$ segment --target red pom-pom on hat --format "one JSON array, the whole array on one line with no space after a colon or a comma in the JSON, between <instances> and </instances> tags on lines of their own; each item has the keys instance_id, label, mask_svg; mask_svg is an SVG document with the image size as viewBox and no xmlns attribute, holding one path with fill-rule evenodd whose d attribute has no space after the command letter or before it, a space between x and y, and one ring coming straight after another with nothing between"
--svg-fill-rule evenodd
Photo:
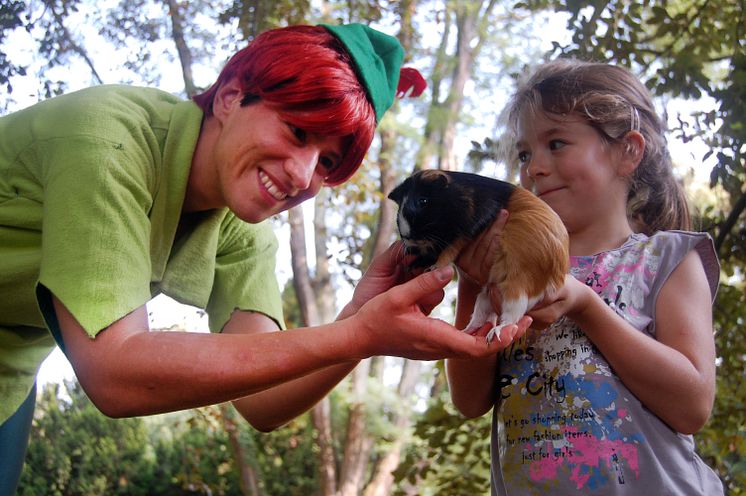
<instances>
[{"instance_id":1,"label":"red pom-pom on hat","mask_svg":"<svg viewBox=\"0 0 746 496\"><path fill-rule=\"evenodd\" d=\"M401 69L396 95L397 98L414 97L420 96L423 93L427 86L426 81L419 71L413 68L406 67Z\"/></svg>"}]
</instances>

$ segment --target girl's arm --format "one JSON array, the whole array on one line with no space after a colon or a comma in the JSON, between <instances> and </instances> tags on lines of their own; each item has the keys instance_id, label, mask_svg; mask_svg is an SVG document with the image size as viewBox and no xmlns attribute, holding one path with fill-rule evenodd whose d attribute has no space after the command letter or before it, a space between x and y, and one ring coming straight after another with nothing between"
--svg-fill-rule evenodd
<instances>
[{"instance_id":1,"label":"girl's arm","mask_svg":"<svg viewBox=\"0 0 746 496\"><path fill-rule=\"evenodd\" d=\"M555 301L529 313L536 322L549 323L565 313L578 324L603 355L619 377L644 405L676 431L687 434L696 433L708 420L713 405L715 390L715 350L713 337L711 295L703 267L697 251L691 250L669 277L658 296L655 321L656 339L635 329L606 305L590 288L569 276Z\"/></svg>"},{"instance_id":2,"label":"girl's arm","mask_svg":"<svg viewBox=\"0 0 746 496\"><path fill-rule=\"evenodd\" d=\"M481 416L491 409L495 402L497 393L496 380L497 358L493 356L480 359L446 359L446 373L452 401L458 410L465 416L469 418L475 418ZM481 288L462 276L459 279L455 326L460 329L465 328L469 321L477 295ZM500 332L500 342L505 341L509 342L513 336L505 335L505 331Z\"/></svg>"},{"instance_id":3,"label":"girl's arm","mask_svg":"<svg viewBox=\"0 0 746 496\"><path fill-rule=\"evenodd\" d=\"M479 417L491 409L499 392L497 385L497 375L498 361L496 355L479 359L462 359L454 358L446 360L446 371L452 400L457 409L465 416L471 418ZM508 218L508 212L504 209L493 224L476 241L466 248L457 261L459 268L458 296L456 308L455 327L464 329L470 320L476 298L486 280L500 243L500 234ZM506 326L501 329L498 342L501 350L510 345L514 339L520 338L532 322L528 317L519 321L519 326ZM494 304L497 309L500 305L499 293L493 292ZM489 331L489 325L478 331L476 335L483 335Z\"/></svg>"}]
</instances>

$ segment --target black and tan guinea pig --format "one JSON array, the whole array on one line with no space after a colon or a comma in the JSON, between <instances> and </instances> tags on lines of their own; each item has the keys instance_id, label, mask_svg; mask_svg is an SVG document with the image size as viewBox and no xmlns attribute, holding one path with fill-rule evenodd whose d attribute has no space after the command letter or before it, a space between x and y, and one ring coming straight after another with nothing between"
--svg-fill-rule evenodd
<instances>
[{"instance_id":1,"label":"black and tan guinea pig","mask_svg":"<svg viewBox=\"0 0 746 496\"><path fill-rule=\"evenodd\" d=\"M488 283L478 295L470 321L464 331L472 333L489 321L494 325L486 339L491 340L504 325L515 323L549 292L555 291L562 286L569 266L568 234L558 215L544 202L527 190L509 183L475 174L435 170L418 171L394 189L388 196L399 205L397 225L407 253L417 256L409 267L443 267L454 261L463 249L495 220L500 210L507 209L510 214L501 235L500 246L488 278ZM502 311L499 318L492 306L488 289L494 283L502 295Z\"/></svg>"}]
</instances>

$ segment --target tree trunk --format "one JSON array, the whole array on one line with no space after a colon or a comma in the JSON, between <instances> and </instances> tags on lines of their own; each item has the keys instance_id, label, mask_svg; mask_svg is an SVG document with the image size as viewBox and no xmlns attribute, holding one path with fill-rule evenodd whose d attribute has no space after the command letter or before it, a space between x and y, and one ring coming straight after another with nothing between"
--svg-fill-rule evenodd
<instances>
[{"instance_id":1,"label":"tree trunk","mask_svg":"<svg viewBox=\"0 0 746 496\"><path fill-rule=\"evenodd\" d=\"M401 0L395 3L396 11L400 20L400 31L397 37L402 45L405 55L405 63L411 59L414 45L415 31L413 19L418 5L418 0Z\"/></svg>"},{"instance_id":2,"label":"tree trunk","mask_svg":"<svg viewBox=\"0 0 746 496\"><path fill-rule=\"evenodd\" d=\"M228 435L230 445L234 460L239 472L239 483L242 494L249 496L260 496L264 493L260 490L258 471L250 462L250 458L242 446L239 439L239 431L232 408L229 404L224 403L219 405L223 426Z\"/></svg>"},{"instance_id":3,"label":"tree trunk","mask_svg":"<svg viewBox=\"0 0 746 496\"><path fill-rule=\"evenodd\" d=\"M411 397L414 392L422 367L422 362L413 360L405 360L402 373L397 392L400 401L393 420L394 427L393 431L396 436L389 449L379 461L374 469L373 476L365 491L364 496L385 496L390 494L394 481L393 473L399 465L401 458L401 453L410 436L408 429L411 419Z\"/></svg>"},{"instance_id":4,"label":"tree trunk","mask_svg":"<svg viewBox=\"0 0 746 496\"><path fill-rule=\"evenodd\" d=\"M304 218L302 206L298 206L288 211L288 217L290 228L291 263L293 271L293 282L302 318L303 324L307 326L314 326L320 323L319 311L308 269L305 235ZM333 496L336 492L336 468L333 447L330 414L331 407L328 398L323 398L311 411L312 421L317 432L317 441L319 448L319 464L320 493L324 496Z\"/></svg>"},{"instance_id":5,"label":"tree trunk","mask_svg":"<svg viewBox=\"0 0 746 496\"><path fill-rule=\"evenodd\" d=\"M319 312L320 323L332 322L336 316L336 298L329 267L329 260L327 249L328 230L326 224L326 214L329 189L324 187L314 200L314 222L315 270L315 276L311 281L314 291L315 299Z\"/></svg>"},{"instance_id":6,"label":"tree trunk","mask_svg":"<svg viewBox=\"0 0 746 496\"><path fill-rule=\"evenodd\" d=\"M367 389L368 375L370 368L370 360L364 360L352 371L352 394L353 400L350 408L340 481L339 496L355 496L359 494L364 484L365 473L373 441L366 428L367 408L365 400Z\"/></svg>"},{"instance_id":7,"label":"tree trunk","mask_svg":"<svg viewBox=\"0 0 746 496\"><path fill-rule=\"evenodd\" d=\"M336 475L337 477L336 463L333 444L333 435L331 427L331 404L327 396L314 406L311 412L312 421L317 433L317 443L319 447L319 456L318 454L320 483L319 494L323 496L336 496L337 492Z\"/></svg>"},{"instance_id":8,"label":"tree trunk","mask_svg":"<svg viewBox=\"0 0 746 496\"><path fill-rule=\"evenodd\" d=\"M445 170L457 170L461 168L457 161L454 149L455 145L456 126L460 120L459 116L463 105L465 84L471 77L475 60L483 44L488 21L496 3L496 0L490 0L482 11L482 1L459 3L456 9L456 20L458 28L455 66L452 75L452 82L446 104L446 118L444 124L440 154L439 168Z\"/></svg>"},{"instance_id":9,"label":"tree trunk","mask_svg":"<svg viewBox=\"0 0 746 496\"><path fill-rule=\"evenodd\" d=\"M456 2L453 14L446 9L444 16L445 24L444 35L436 55L436 64L433 71L433 97L425 129L425 140L422 148L418 154L416 169L429 168L433 162L437 163L437 167L446 170L455 170L461 168L456 159L455 150L456 128L463 103L465 83L470 79L475 61L484 42L485 32L497 0L485 1ZM456 52L452 58L446 54L447 42L450 32L450 26L454 17L457 30ZM448 67L451 67L449 88L446 97L441 101L440 90Z\"/></svg>"},{"instance_id":10,"label":"tree trunk","mask_svg":"<svg viewBox=\"0 0 746 496\"><path fill-rule=\"evenodd\" d=\"M303 323L307 326L317 325L320 321L318 309L315 300L314 292L308 269L308 261L306 249L304 218L302 206L298 206L288 210L288 218L290 229L291 262L293 274L293 283L297 298Z\"/></svg>"},{"instance_id":11,"label":"tree trunk","mask_svg":"<svg viewBox=\"0 0 746 496\"><path fill-rule=\"evenodd\" d=\"M198 90L193 80L192 65L192 54L186 42L184 34L184 20L182 15L181 8L176 0L166 0L166 4L168 8L172 26L172 35L180 61L186 94L190 97L197 93Z\"/></svg>"},{"instance_id":12,"label":"tree trunk","mask_svg":"<svg viewBox=\"0 0 746 496\"><path fill-rule=\"evenodd\" d=\"M371 258L381 253L389 246L394 236L396 220L396 207L394 202L387 199L388 195L395 186L396 178L394 169L391 163L391 157L396 139L396 134L394 130L383 130L379 133L381 144L378 163L380 172L380 189L383 199L379 209L379 215L377 227L374 236L374 240Z\"/></svg>"},{"instance_id":13,"label":"tree trunk","mask_svg":"<svg viewBox=\"0 0 746 496\"><path fill-rule=\"evenodd\" d=\"M424 131L424 141L417 154L414 170L419 170L432 167L433 157L437 155L438 144L441 140L443 112L441 101L441 92L450 58L447 53L448 41L451 30L451 20L452 14L446 2L442 16L444 24L443 36L436 51L434 67L431 73L431 89L432 99L427 114L427 118Z\"/></svg>"}]
</instances>

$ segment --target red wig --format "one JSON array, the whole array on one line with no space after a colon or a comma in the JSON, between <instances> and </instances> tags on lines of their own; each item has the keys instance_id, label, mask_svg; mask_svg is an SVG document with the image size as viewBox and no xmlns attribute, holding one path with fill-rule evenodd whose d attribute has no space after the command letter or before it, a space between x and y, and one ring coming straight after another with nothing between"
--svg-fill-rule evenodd
<instances>
[{"instance_id":1,"label":"red wig","mask_svg":"<svg viewBox=\"0 0 746 496\"><path fill-rule=\"evenodd\" d=\"M322 26L293 26L263 32L248 46L233 55L221 72L216 82L206 91L192 98L207 116L212 114L212 105L218 87L236 77L241 85L245 104L260 99L279 113L282 119L305 131L325 136L344 136L345 153L340 163L324 182L329 185L338 185L348 180L360 165L372 142L376 124L375 113L354 71L351 59L341 43Z\"/></svg>"}]
</instances>

